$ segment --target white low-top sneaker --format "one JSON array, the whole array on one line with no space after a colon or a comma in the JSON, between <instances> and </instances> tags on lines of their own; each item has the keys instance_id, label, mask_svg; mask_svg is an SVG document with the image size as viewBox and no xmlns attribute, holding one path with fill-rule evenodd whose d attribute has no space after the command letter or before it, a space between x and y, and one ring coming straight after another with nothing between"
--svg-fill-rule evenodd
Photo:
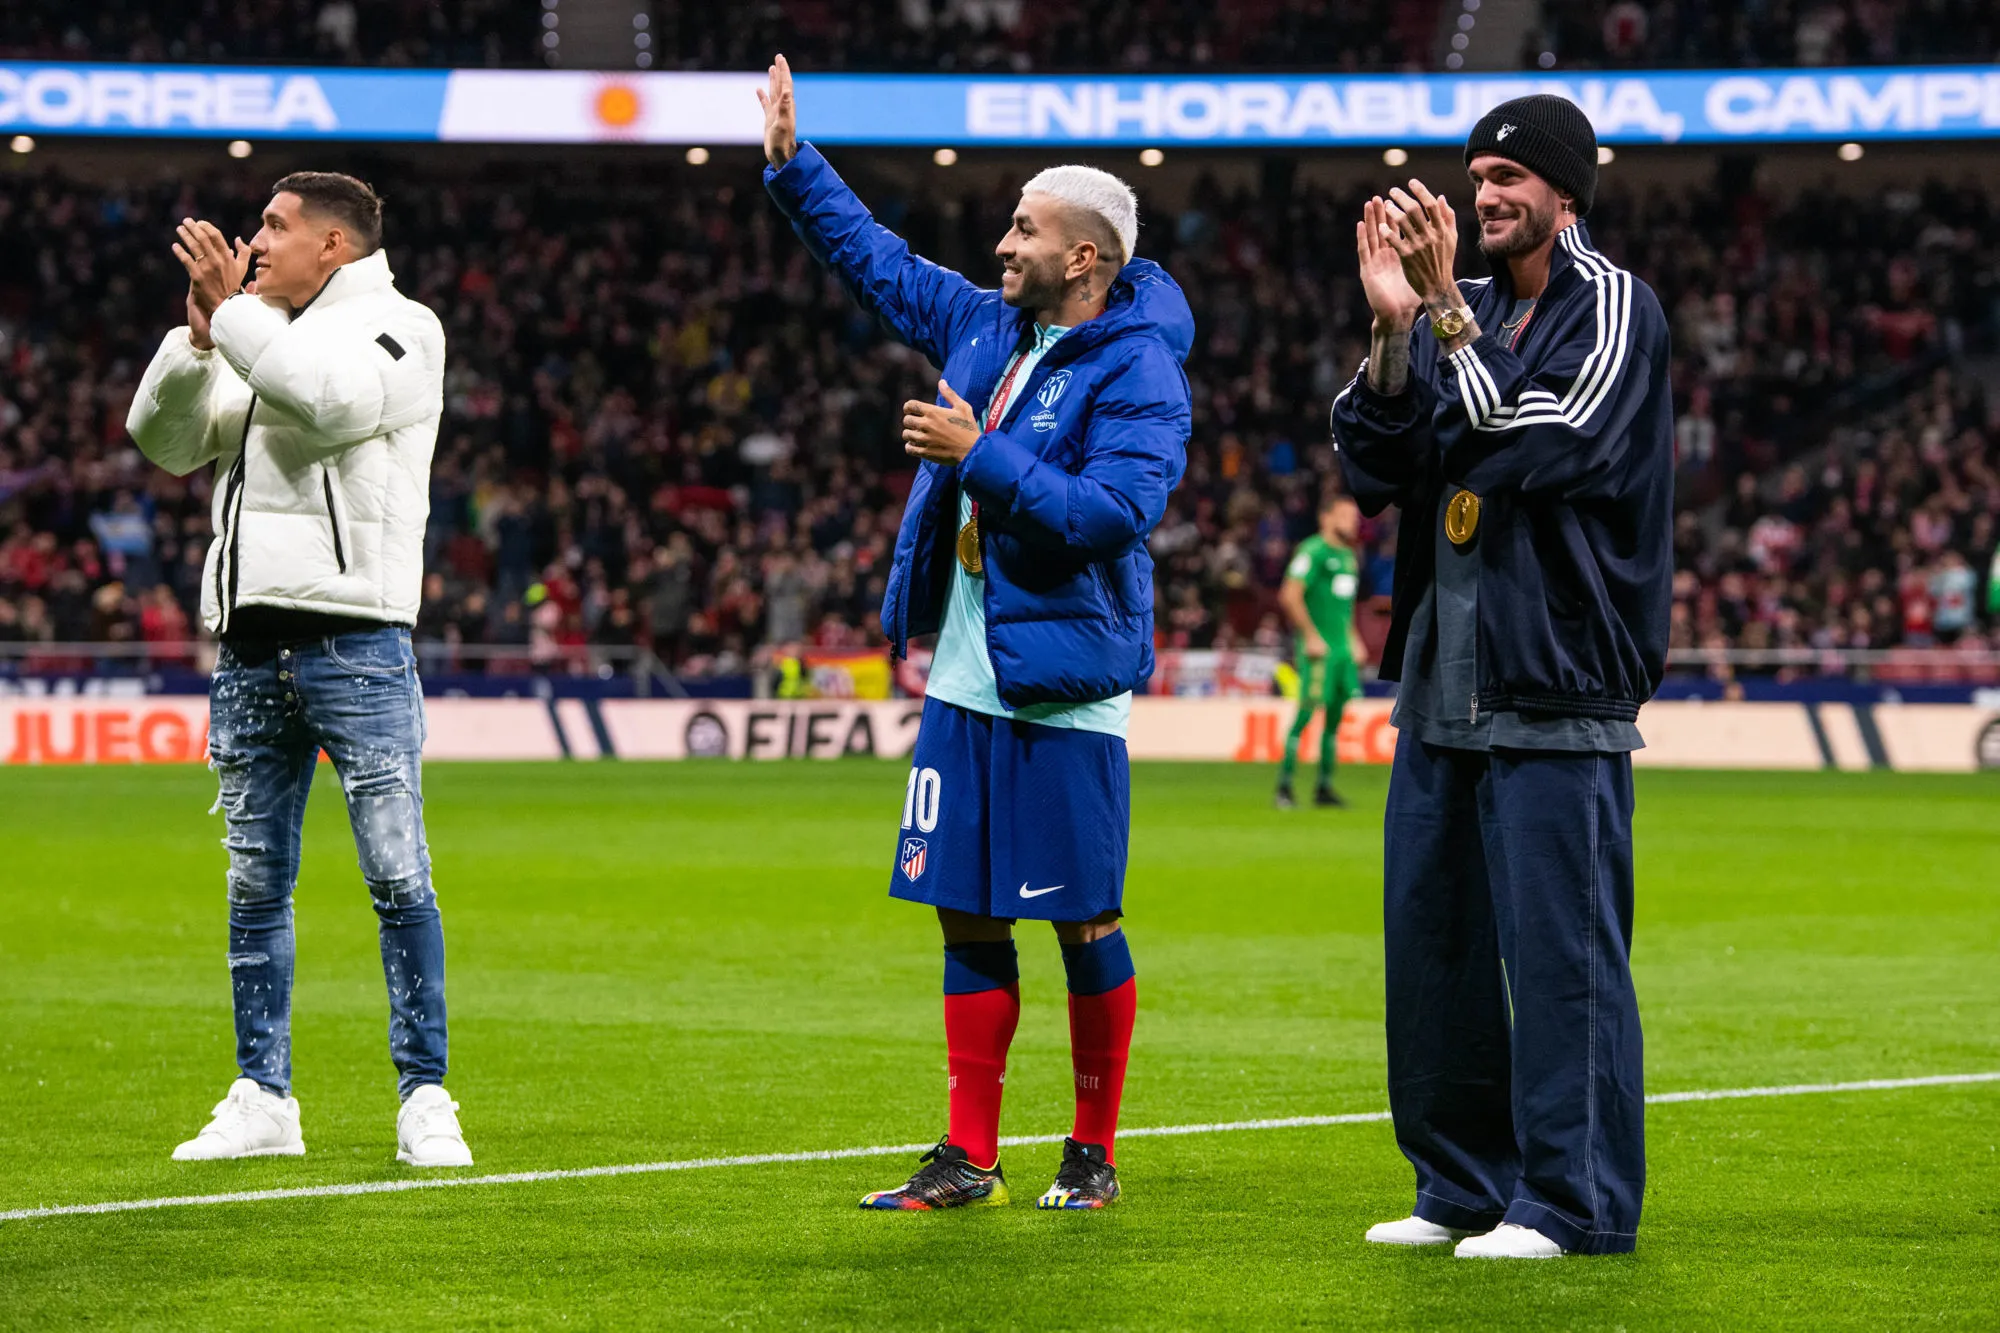
<instances>
[{"instance_id":1,"label":"white low-top sneaker","mask_svg":"<svg viewBox=\"0 0 2000 1333\"><path fill-rule=\"evenodd\" d=\"M194 1138L175 1147L171 1159L178 1161L219 1160L264 1156L298 1156L306 1151L301 1135L299 1102L293 1097L277 1097L250 1078L240 1078L232 1083L225 1098L213 1108L211 1122Z\"/></svg>"},{"instance_id":2,"label":"white low-top sneaker","mask_svg":"<svg viewBox=\"0 0 2000 1333\"><path fill-rule=\"evenodd\" d=\"M1493 1231L1461 1240L1454 1251L1456 1258L1521 1258L1536 1259L1561 1257L1565 1252L1557 1243L1535 1230L1512 1223L1503 1223Z\"/></svg>"},{"instance_id":3,"label":"white low-top sneaker","mask_svg":"<svg viewBox=\"0 0 2000 1333\"><path fill-rule=\"evenodd\" d=\"M466 1167L474 1163L455 1113L459 1106L440 1085L423 1085L416 1089L403 1104L397 1117L398 1161L417 1167Z\"/></svg>"},{"instance_id":4,"label":"white low-top sneaker","mask_svg":"<svg viewBox=\"0 0 2000 1333\"><path fill-rule=\"evenodd\" d=\"M1410 1246L1423 1246L1451 1244L1469 1235L1466 1231L1448 1228L1415 1216L1411 1216L1400 1220L1376 1224L1366 1232L1366 1241L1379 1244Z\"/></svg>"}]
</instances>

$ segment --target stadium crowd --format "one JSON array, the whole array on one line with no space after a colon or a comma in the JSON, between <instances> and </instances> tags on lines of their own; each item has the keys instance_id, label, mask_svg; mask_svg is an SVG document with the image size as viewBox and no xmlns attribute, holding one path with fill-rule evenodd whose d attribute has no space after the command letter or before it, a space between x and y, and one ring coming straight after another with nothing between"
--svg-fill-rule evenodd
<instances>
[{"instance_id":1,"label":"stadium crowd","mask_svg":"<svg viewBox=\"0 0 2000 1333\"><path fill-rule=\"evenodd\" d=\"M1992 447L1999 421L1981 385L1940 368L1926 383L1861 425L1834 427L1827 447L1811 462L1786 465L1771 486L1745 471L1711 523L1704 524L1691 509L1679 516L1673 633L1676 648L1815 649L1879 650L1906 647L2000 647L1986 636L1996 610L1988 563L2000 558L2000 454Z\"/></svg>"},{"instance_id":2,"label":"stadium crowd","mask_svg":"<svg viewBox=\"0 0 2000 1333\"><path fill-rule=\"evenodd\" d=\"M929 368L877 332L812 265L751 178L680 166L627 178L385 179L391 260L406 291L441 312L450 341L446 421L437 449L421 638L479 645L515 664L576 661L590 645L645 647L687 673L737 673L777 643L869 646L908 471L895 433L901 402L935 391ZM1991 346L2000 296L2000 220L1992 194L1971 183L1859 196L1770 197L1747 180L1708 191L1634 192L1611 175L1593 218L1598 243L1656 287L1673 323L1682 507L1675 640L1680 647L1985 643L1984 582L2000 507L1994 421L1964 355ZM143 463L122 432L126 403L161 331L179 320L184 278L165 246L172 220L191 213L243 227L262 203L261 181L109 190L52 175L8 177L0 200L0 640L178 642L192 636L208 518L208 478L173 479ZM1200 182L1178 212L1151 213L1141 246L1187 287L1200 333L1189 367L1196 413L1187 477L1153 539L1164 647L1279 646L1275 588L1336 469L1325 414L1362 355L1367 316L1350 249L1360 200L1269 177L1261 194ZM919 250L988 280L1015 183L985 193L906 200L863 189ZM1366 525L1363 586L1385 593L1397 543L1393 513Z\"/></svg>"},{"instance_id":3,"label":"stadium crowd","mask_svg":"<svg viewBox=\"0 0 2000 1333\"><path fill-rule=\"evenodd\" d=\"M764 7L693 4L668 5L662 20L668 58L686 68L756 68L775 50L785 50L798 68L906 72L918 69L963 72L1214 70L1272 68L1375 71L1425 68L1435 37L1439 0L1243 0L1220 6L1197 0L1123 0L1107 5L1035 6L1019 0L866 0L841 6L788 0Z\"/></svg>"},{"instance_id":4,"label":"stadium crowd","mask_svg":"<svg viewBox=\"0 0 2000 1333\"><path fill-rule=\"evenodd\" d=\"M805 69L903 72L1190 71L1273 68L1354 71L1420 70L1435 65L1441 0L1241 0L1220 6L1195 0L1126 0L1104 5L1036 7L1019 0L771 0L757 4L719 4L704 0L655 0L647 6L646 67L661 69L755 69L780 48ZM562 62L544 21L561 17L561 0L99 0L89 5L22 4L0 7L0 58L451 67L529 67ZM1545 0L1520 52L1520 68L1772 67L1991 62L2000 58L2000 16L1986 0L1785 0L1740 6L1712 0Z\"/></svg>"},{"instance_id":5,"label":"stadium crowd","mask_svg":"<svg viewBox=\"0 0 2000 1333\"><path fill-rule=\"evenodd\" d=\"M0 5L0 59L277 64L300 63L402 67L509 67L539 64L540 6L533 0L228 0L93 0L84 6L37 2Z\"/></svg>"},{"instance_id":6,"label":"stadium crowd","mask_svg":"<svg viewBox=\"0 0 2000 1333\"><path fill-rule=\"evenodd\" d=\"M1988 0L1923 0L1901 4L1883 0L1776 0L1772 3L1740 4L1698 0L1543 0L1540 21L1523 46L1522 67L1595 68L1853 66L1898 64L1989 63L2000 57L2000 14Z\"/></svg>"},{"instance_id":7,"label":"stadium crowd","mask_svg":"<svg viewBox=\"0 0 2000 1333\"><path fill-rule=\"evenodd\" d=\"M1102 6L1035 7L1018 0L781 0L757 4L727 4L706 0L658 0L647 6L649 68L754 69L782 48L803 68L884 71L1049 71L1256 68L1282 64L1298 68L1375 70L1424 67L1434 37L1439 0L1241 0L1225 7L1188 0L1129 0ZM515 67L560 63L560 48L543 45L545 10L561 21L558 0L244 0L102 0L80 8L31 3L0 8L0 58Z\"/></svg>"}]
</instances>

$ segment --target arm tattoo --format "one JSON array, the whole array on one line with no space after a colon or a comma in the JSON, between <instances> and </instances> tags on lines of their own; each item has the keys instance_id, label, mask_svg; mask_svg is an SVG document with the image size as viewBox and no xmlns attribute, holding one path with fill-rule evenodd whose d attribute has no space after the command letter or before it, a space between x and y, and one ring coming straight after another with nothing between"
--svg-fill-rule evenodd
<instances>
[{"instance_id":1,"label":"arm tattoo","mask_svg":"<svg viewBox=\"0 0 2000 1333\"><path fill-rule=\"evenodd\" d=\"M1481 329L1469 315L1462 331L1453 338L1441 340L1440 355L1447 355L1472 344L1481 334ZM1454 284L1451 295L1434 295L1426 300L1426 314L1433 318L1460 307L1462 300Z\"/></svg>"},{"instance_id":2,"label":"arm tattoo","mask_svg":"<svg viewBox=\"0 0 2000 1333\"><path fill-rule=\"evenodd\" d=\"M1400 394L1407 384L1410 361L1410 337L1408 329L1397 330L1378 323L1373 327L1368 365L1368 384L1375 392L1388 396Z\"/></svg>"}]
</instances>

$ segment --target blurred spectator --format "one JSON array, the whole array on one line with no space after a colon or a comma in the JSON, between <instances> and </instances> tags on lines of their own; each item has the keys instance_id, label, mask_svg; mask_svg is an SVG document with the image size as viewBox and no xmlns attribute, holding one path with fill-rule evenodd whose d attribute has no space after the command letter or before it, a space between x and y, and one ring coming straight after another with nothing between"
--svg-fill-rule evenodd
<instances>
[{"instance_id":1,"label":"blurred spectator","mask_svg":"<svg viewBox=\"0 0 2000 1333\"><path fill-rule=\"evenodd\" d=\"M1948 646L1955 644L1974 625L1974 597L1977 587L1977 578L1963 554L1955 549L1947 549L1942 553L1931 577L1929 590L1933 608L1932 621L1933 631L1939 643Z\"/></svg>"},{"instance_id":2,"label":"blurred spectator","mask_svg":"<svg viewBox=\"0 0 2000 1333\"><path fill-rule=\"evenodd\" d=\"M157 584L144 596L139 625L141 638L148 644L183 645L194 637L188 616L171 588L164 584ZM166 651L149 653L148 659L153 665L191 666L193 658L184 652Z\"/></svg>"}]
</instances>

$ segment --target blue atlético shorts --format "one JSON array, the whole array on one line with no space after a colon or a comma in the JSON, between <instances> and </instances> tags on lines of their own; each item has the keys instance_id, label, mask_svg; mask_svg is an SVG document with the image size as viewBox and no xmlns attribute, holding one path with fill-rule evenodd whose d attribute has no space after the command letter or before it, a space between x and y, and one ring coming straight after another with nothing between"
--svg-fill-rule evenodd
<instances>
[{"instance_id":1,"label":"blue atl\u00e9tico shorts","mask_svg":"<svg viewBox=\"0 0 2000 1333\"><path fill-rule=\"evenodd\" d=\"M892 896L981 916L1081 922L1121 907L1130 828L1129 765L1125 741L1116 735L1035 724L991 716L932 699L925 703L906 791L891 887Z\"/></svg>"}]
</instances>

